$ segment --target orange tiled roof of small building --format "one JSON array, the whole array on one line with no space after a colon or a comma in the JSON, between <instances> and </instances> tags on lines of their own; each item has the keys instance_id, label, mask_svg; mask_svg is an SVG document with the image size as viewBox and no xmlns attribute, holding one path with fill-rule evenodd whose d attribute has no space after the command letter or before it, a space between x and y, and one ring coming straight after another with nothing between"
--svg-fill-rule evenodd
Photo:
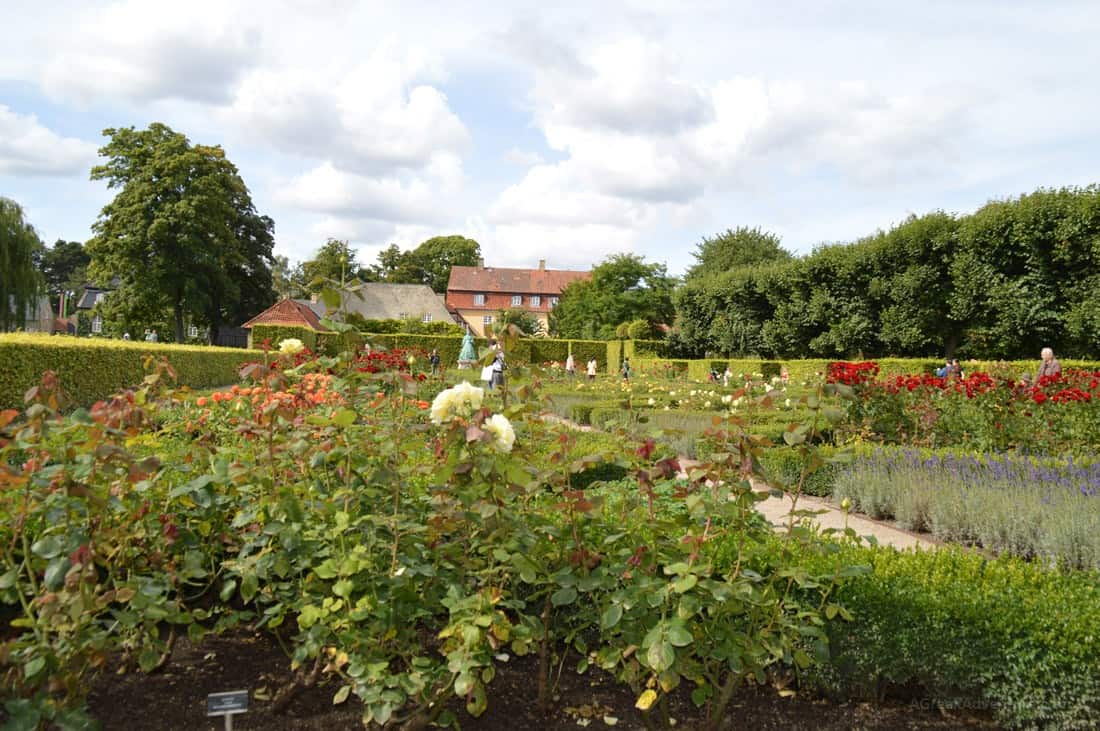
<instances>
[{"instance_id":1,"label":"orange tiled roof of small building","mask_svg":"<svg viewBox=\"0 0 1100 731\"><path fill-rule=\"evenodd\" d=\"M318 331L323 331L318 315L307 305L292 299L284 299L269 308L242 325L243 328L250 328L255 325L280 325L303 326Z\"/></svg>"},{"instance_id":2,"label":"orange tiled roof of small building","mask_svg":"<svg viewBox=\"0 0 1100 731\"><path fill-rule=\"evenodd\" d=\"M590 278L591 272L581 271L538 269L522 269L470 266L454 266L451 270L447 291L497 292L523 294L558 295L569 283Z\"/></svg>"}]
</instances>

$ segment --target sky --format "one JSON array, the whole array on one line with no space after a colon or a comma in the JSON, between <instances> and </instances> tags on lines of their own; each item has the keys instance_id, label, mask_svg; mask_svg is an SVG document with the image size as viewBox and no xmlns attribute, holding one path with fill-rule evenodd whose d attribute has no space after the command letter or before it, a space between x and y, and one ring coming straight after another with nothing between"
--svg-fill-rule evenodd
<instances>
[{"instance_id":1,"label":"sky","mask_svg":"<svg viewBox=\"0 0 1100 731\"><path fill-rule=\"evenodd\" d=\"M13 3L4 10L5 42L0 52L0 195L18 201L44 241L85 240L112 191L88 178L106 129L164 123L198 144L221 144L248 186L257 209L276 221L276 253L300 262L331 237L348 240L365 265L392 242L406 250L435 235L461 234L479 240L487 265L586 269L614 253L630 251L682 273L701 239L743 225L776 233L790 252L807 253L820 243L854 240L931 210L967 213L988 202L1046 187L1090 185L1100 178L1100 84L1100 3L1085 1L939 0L908 2L658 0L619 2L355 2L351 0L54 1Z\"/></svg>"}]
</instances>

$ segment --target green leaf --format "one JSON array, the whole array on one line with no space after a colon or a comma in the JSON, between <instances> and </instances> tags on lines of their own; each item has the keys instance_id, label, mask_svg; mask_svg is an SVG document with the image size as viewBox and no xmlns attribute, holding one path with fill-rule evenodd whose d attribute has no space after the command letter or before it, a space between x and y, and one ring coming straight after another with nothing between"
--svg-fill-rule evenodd
<instances>
[{"instance_id":1,"label":"green leaf","mask_svg":"<svg viewBox=\"0 0 1100 731\"><path fill-rule=\"evenodd\" d=\"M697 576L693 574L687 574L672 584L672 589L677 593L682 594L690 590L695 587L698 581Z\"/></svg>"},{"instance_id":2,"label":"green leaf","mask_svg":"<svg viewBox=\"0 0 1100 731\"><path fill-rule=\"evenodd\" d=\"M343 685L333 697L333 705L339 705L343 703L348 699L351 689L351 685Z\"/></svg>"},{"instance_id":3,"label":"green leaf","mask_svg":"<svg viewBox=\"0 0 1100 731\"><path fill-rule=\"evenodd\" d=\"M570 586L557 590L551 597L552 606L563 606L571 604L577 599L577 591L574 587Z\"/></svg>"},{"instance_id":4,"label":"green leaf","mask_svg":"<svg viewBox=\"0 0 1100 731\"><path fill-rule=\"evenodd\" d=\"M675 652L672 644L666 641L662 641L653 644L648 650L646 654L647 663L654 672L660 673L671 667L675 661Z\"/></svg>"},{"instance_id":5,"label":"green leaf","mask_svg":"<svg viewBox=\"0 0 1100 731\"><path fill-rule=\"evenodd\" d=\"M24 666L24 675L28 680L32 679L40 673L42 672L46 664L46 659L40 656L34 658Z\"/></svg>"},{"instance_id":6,"label":"green leaf","mask_svg":"<svg viewBox=\"0 0 1100 731\"><path fill-rule=\"evenodd\" d=\"M228 602L233 595L237 588L237 581L234 579L227 579L223 584L221 589L219 592L219 597L222 602Z\"/></svg>"},{"instance_id":7,"label":"green leaf","mask_svg":"<svg viewBox=\"0 0 1100 731\"><path fill-rule=\"evenodd\" d=\"M349 597L354 588L354 583L349 579L344 578L337 581L333 586L332 590L335 595L346 599Z\"/></svg>"},{"instance_id":8,"label":"green leaf","mask_svg":"<svg viewBox=\"0 0 1100 731\"><path fill-rule=\"evenodd\" d=\"M55 591L61 588L64 584L65 576L70 567L70 562L67 556L59 556L49 561L45 572L44 579L45 587L51 591Z\"/></svg>"},{"instance_id":9,"label":"green leaf","mask_svg":"<svg viewBox=\"0 0 1100 731\"><path fill-rule=\"evenodd\" d=\"M254 598L258 591L258 577L254 571L249 571L242 574L240 588L241 595L245 602L249 602Z\"/></svg>"},{"instance_id":10,"label":"green leaf","mask_svg":"<svg viewBox=\"0 0 1100 731\"><path fill-rule=\"evenodd\" d=\"M61 541L55 536L51 535L43 538L35 542L31 547L31 552L42 558L49 559L56 557L63 549Z\"/></svg>"},{"instance_id":11,"label":"green leaf","mask_svg":"<svg viewBox=\"0 0 1100 731\"><path fill-rule=\"evenodd\" d=\"M621 604L613 603L602 613L600 623L601 629L607 630L616 626L621 619L623 612L623 608Z\"/></svg>"},{"instance_id":12,"label":"green leaf","mask_svg":"<svg viewBox=\"0 0 1100 731\"><path fill-rule=\"evenodd\" d=\"M677 647L683 647L691 644L694 639L691 633L684 624L678 621L672 621L667 628L667 637L670 644Z\"/></svg>"},{"instance_id":13,"label":"green leaf","mask_svg":"<svg viewBox=\"0 0 1100 731\"><path fill-rule=\"evenodd\" d=\"M799 668L805 669L811 665L812 661L808 654L803 649L797 649L794 653L794 659Z\"/></svg>"},{"instance_id":14,"label":"green leaf","mask_svg":"<svg viewBox=\"0 0 1100 731\"><path fill-rule=\"evenodd\" d=\"M357 413L353 410L345 408L340 408L332 415L332 422L337 425L345 428L354 424L357 418Z\"/></svg>"},{"instance_id":15,"label":"green leaf","mask_svg":"<svg viewBox=\"0 0 1100 731\"><path fill-rule=\"evenodd\" d=\"M139 653L138 660L139 666L143 672L149 673L155 668L159 661L160 656L157 651L150 647L146 647Z\"/></svg>"}]
</instances>

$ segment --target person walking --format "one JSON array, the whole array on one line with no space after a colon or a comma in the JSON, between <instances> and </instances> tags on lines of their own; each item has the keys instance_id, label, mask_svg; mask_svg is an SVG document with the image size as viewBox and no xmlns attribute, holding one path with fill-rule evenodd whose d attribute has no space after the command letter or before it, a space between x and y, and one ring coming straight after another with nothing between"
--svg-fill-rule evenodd
<instances>
[{"instance_id":1,"label":"person walking","mask_svg":"<svg viewBox=\"0 0 1100 731\"><path fill-rule=\"evenodd\" d=\"M492 365L492 376L490 382L490 388L493 389L499 387L503 388L505 384L504 372L505 368L505 358L502 346L498 342L495 346L496 353Z\"/></svg>"},{"instance_id":2,"label":"person walking","mask_svg":"<svg viewBox=\"0 0 1100 731\"><path fill-rule=\"evenodd\" d=\"M589 381L595 381L598 365L597 358L592 358L587 365L587 376Z\"/></svg>"},{"instance_id":3,"label":"person walking","mask_svg":"<svg viewBox=\"0 0 1100 731\"><path fill-rule=\"evenodd\" d=\"M565 370L568 377L573 378L576 374L575 363L574 358L572 353L570 352L567 357L565 364Z\"/></svg>"},{"instance_id":4,"label":"person walking","mask_svg":"<svg viewBox=\"0 0 1100 731\"><path fill-rule=\"evenodd\" d=\"M625 381L629 381L631 372L629 358L624 358L622 364L622 376Z\"/></svg>"},{"instance_id":5,"label":"person walking","mask_svg":"<svg viewBox=\"0 0 1100 731\"><path fill-rule=\"evenodd\" d=\"M437 349L433 349L430 354L428 359L431 367L431 372L432 376L438 375L441 362L441 359L438 353Z\"/></svg>"},{"instance_id":6,"label":"person walking","mask_svg":"<svg viewBox=\"0 0 1100 731\"><path fill-rule=\"evenodd\" d=\"M1041 385L1041 379L1044 377L1056 377L1061 375L1062 369L1060 362L1054 356L1052 349L1048 347L1044 347L1041 351L1041 362L1035 380L1036 385Z\"/></svg>"}]
</instances>

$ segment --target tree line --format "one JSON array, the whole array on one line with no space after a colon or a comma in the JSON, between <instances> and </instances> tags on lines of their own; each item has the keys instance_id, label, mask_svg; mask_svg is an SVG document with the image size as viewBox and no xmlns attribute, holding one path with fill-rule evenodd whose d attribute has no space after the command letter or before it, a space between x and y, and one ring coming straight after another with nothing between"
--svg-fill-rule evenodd
<instances>
[{"instance_id":1,"label":"tree line","mask_svg":"<svg viewBox=\"0 0 1100 731\"><path fill-rule=\"evenodd\" d=\"M295 264L274 255L274 221L256 210L246 184L221 147L197 144L164 124L156 123L141 131L132 127L104 130L107 142L98 152L105 162L92 168L91 179L104 181L115 194L92 226L93 237L86 242L60 240L47 248L17 202L0 197L0 305L0 331L19 329L38 308L39 297L49 296L51 310L58 313L64 300L75 301L88 284L111 292L96 308L111 335L157 328L179 343L185 341L185 324L202 327L212 343L222 328L239 326L281 297L310 297L335 282L354 281L427 284L437 292L445 291L451 265L476 265L481 254L478 242L459 236L436 237L407 252L392 244L380 253L376 266L360 266L347 242L330 239L308 260Z\"/></svg>"},{"instance_id":2,"label":"tree line","mask_svg":"<svg viewBox=\"0 0 1100 731\"><path fill-rule=\"evenodd\" d=\"M779 249L776 237L749 228L726 232L718 249L729 255L749 252L727 267L705 241L696 255L698 261L675 294L676 324L671 343L681 355L756 355L780 357L935 356L1006 358L1034 357L1044 345L1068 356L1096 357L1100 350L1100 186L1041 190L1012 199L993 201L969 215L953 215L940 211L911 217L894 227L851 243L820 246L809 255L795 258Z\"/></svg>"}]
</instances>

